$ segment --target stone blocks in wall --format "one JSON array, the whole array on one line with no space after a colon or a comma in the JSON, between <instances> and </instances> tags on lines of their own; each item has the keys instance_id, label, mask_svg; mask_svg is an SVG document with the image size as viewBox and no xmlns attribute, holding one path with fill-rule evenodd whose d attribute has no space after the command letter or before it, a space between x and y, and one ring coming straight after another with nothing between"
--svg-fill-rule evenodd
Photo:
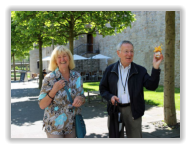
<instances>
[{"instance_id":1,"label":"stone blocks in wall","mask_svg":"<svg viewBox=\"0 0 191 149\"><path fill-rule=\"evenodd\" d=\"M88 72L98 71L100 68L99 61L101 60L95 59L89 59L85 60L75 60L75 69L73 69L79 72L85 72L83 71ZM89 58L95 55L96 54L87 54L83 55L84 57Z\"/></svg>"}]
</instances>

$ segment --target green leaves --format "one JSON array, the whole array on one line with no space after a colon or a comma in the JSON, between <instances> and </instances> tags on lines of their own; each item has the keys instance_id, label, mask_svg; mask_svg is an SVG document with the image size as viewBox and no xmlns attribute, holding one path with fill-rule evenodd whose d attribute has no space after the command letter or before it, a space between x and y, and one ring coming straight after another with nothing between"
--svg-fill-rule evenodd
<instances>
[{"instance_id":1,"label":"green leaves","mask_svg":"<svg viewBox=\"0 0 191 149\"><path fill-rule=\"evenodd\" d=\"M28 51L30 50L32 46L32 42L29 41L31 40L25 40L23 32L18 31L17 29L19 25L18 21L15 21L13 18L14 15L15 17L15 13L13 12L11 12L11 17L12 15L11 20L11 55L20 55L18 56L24 55L22 56L27 55Z\"/></svg>"},{"instance_id":2,"label":"green leaves","mask_svg":"<svg viewBox=\"0 0 191 149\"><path fill-rule=\"evenodd\" d=\"M12 11L11 14L14 22L19 22L15 28L15 29L21 38L24 38L34 42L36 42L39 40L39 36L41 36L43 41L43 46L49 45L52 38L54 38L54 44L65 44L69 38L76 39L79 35L91 33L95 37L97 32L101 34L104 37L108 35L114 35L121 32L129 26L131 26L131 22L135 22L135 15L130 12L132 11Z\"/></svg>"}]
</instances>

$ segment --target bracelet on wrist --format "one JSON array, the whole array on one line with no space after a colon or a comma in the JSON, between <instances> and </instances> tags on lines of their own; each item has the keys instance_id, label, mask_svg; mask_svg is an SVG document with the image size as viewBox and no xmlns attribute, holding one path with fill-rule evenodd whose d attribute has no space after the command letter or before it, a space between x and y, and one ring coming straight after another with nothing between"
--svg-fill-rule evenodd
<instances>
[{"instance_id":1,"label":"bracelet on wrist","mask_svg":"<svg viewBox=\"0 0 191 149\"><path fill-rule=\"evenodd\" d=\"M52 101L54 98L49 95L50 91L47 93L47 94L50 99L51 97Z\"/></svg>"}]
</instances>

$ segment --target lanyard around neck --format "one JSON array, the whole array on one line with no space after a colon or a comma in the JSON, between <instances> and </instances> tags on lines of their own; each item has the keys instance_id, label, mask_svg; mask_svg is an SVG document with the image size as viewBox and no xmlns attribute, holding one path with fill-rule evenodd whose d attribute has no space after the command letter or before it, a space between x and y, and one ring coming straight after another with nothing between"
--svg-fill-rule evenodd
<instances>
[{"instance_id":1,"label":"lanyard around neck","mask_svg":"<svg viewBox=\"0 0 191 149\"><path fill-rule=\"evenodd\" d=\"M124 89L124 95L125 93L125 89L127 81L128 76L129 78L130 68L129 69L126 77L125 84L124 86L123 84L121 72L121 66L120 68L120 72L121 82Z\"/></svg>"}]
</instances>

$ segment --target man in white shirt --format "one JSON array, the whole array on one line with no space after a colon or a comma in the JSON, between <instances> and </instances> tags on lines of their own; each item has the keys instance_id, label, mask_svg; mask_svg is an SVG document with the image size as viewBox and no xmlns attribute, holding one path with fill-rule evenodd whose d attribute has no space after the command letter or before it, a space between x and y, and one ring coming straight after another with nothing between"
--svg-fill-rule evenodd
<instances>
[{"instance_id":1,"label":"man in white shirt","mask_svg":"<svg viewBox=\"0 0 191 149\"><path fill-rule=\"evenodd\" d=\"M111 120L110 117L111 112L109 111L114 105L117 101L118 109L119 107L119 112L117 120L121 119L122 123L122 129L118 132L120 133L116 135L117 131L113 132L115 130L109 129L109 137L119 137L124 138L124 129L125 127L127 138L141 138L142 136L141 123L142 125L142 116L144 115L145 107L144 97L143 90L143 86L150 90L155 90L158 86L159 81L160 77L160 71L159 67L161 62L164 59L162 54L159 60L153 56L153 66L151 76L147 73L145 68L133 62L134 53L134 49L133 44L129 41L121 41L117 46L117 54L120 59L119 61L107 67L100 83L100 95L108 101L108 107L107 105L109 128L113 123L116 119ZM111 128L116 129L116 126Z\"/></svg>"},{"instance_id":2,"label":"man in white shirt","mask_svg":"<svg viewBox=\"0 0 191 149\"><path fill-rule=\"evenodd\" d=\"M121 63L120 61L118 68L119 79L117 85L118 89L118 93L119 103L123 104L128 103L130 103L130 99L129 94L127 82L129 76L131 65L132 64L128 65L130 66L124 67ZM124 96L127 98L123 98L123 95L126 93L127 96Z\"/></svg>"}]
</instances>

